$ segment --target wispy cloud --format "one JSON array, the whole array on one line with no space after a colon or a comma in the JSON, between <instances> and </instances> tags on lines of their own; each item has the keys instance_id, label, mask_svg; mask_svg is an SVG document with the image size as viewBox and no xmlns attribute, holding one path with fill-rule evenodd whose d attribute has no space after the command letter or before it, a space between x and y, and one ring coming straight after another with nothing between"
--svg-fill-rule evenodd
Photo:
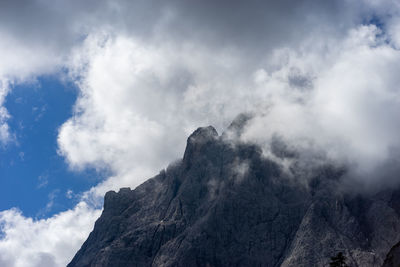
<instances>
[{"instance_id":1,"label":"wispy cloud","mask_svg":"<svg viewBox=\"0 0 400 267\"><path fill-rule=\"evenodd\" d=\"M40 175L39 175L38 179L38 183L37 188L42 188L48 185L48 180L49 176L48 173L44 173Z\"/></svg>"}]
</instances>

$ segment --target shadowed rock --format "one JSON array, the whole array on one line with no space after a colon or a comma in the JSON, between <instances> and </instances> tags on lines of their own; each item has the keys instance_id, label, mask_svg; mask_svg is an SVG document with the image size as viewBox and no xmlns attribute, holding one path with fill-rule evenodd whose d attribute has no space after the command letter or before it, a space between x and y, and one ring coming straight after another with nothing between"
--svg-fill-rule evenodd
<instances>
[{"instance_id":1,"label":"shadowed rock","mask_svg":"<svg viewBox=\"0 0 400 267\"><path fill-rule=\"evenodd\" d=\"M198 128L188 139L183 159L133 190L124 187L118 193L111 191L106 194L103 213L96 223L93 231L68 266L72 267L101 266L327 266L329 259L340 251L344 253L350 266L381 266L387 252L400 238L400 222L397 208L392 200L397 191L387 191L368 196L341 193L337 186L343 174L343 170L329 165L323 166L313 172L311 178L293 177L286 175L279 164L263 157L261 149L252 144L226 142L225 138L219 137L214 127Z\"/></svg>"},{"instance_id":2,"label":"shadowed rock","mask_svg":"<svg viewBox=\"0 0 400 267\"><path fill-rule=\"evenodd\" d=\"M400 265L400 242L394 246L392 247L387 256L384 262L383 267L399 267Z\"/></svg>"}]
</instances>

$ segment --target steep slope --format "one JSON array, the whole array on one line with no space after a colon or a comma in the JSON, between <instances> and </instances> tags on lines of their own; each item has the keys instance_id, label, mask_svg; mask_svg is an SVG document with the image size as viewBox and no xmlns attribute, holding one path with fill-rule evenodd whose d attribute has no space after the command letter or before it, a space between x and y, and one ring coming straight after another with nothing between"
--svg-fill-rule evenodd
<instances>
[{"instance_id":1,"label":"steep slope","mask_svg":"<svg viewBox=\"0 0 400 267\"><path fill-rule=\"evenodd\" d=\"M298 176L292 177L275 162L263 157L261 149L255 145L229 141L228 135L219 136L213 127L198 128L189 138L183 159L135 189L124 188L117 193L111 191L106 194L103 213L96 223L93 231L68 266L275 266L326 266L330 257L341 251L346 255L351 266L381 266L387 252L400 238L400 221L397 211L400 206L396 201L392 201L395 192L388 191L370 196L351 195L342 193L336 188L344 170L327 165L315 169L307 179ZM275 155L283 157L288 154L281 147Z\"/></svg>"},{"instance_id":2,"label":"steep slope","mask_svg":"<svg viewBox=\"0 0 400 267\"><path fill-rule=\"evenodd\" d=\"M399 267L400 265L400 242L394 246L392 247L387 256L384 262L383 267Z\"/></svg>"},{"instance_id":3,"label":"steep slope","mask_svg":"<svg viewBox=\"0 0 400 267\"><path fill-rule=\"evenodd\" d=\"M400 242L398 242L391 248L386 257L384 262L383 267L399 267L400 265ZM396 191L392 196L389 202L390 203L392 208L399 214L400 214L400 191Z\"/></svg>"}]
</instances>

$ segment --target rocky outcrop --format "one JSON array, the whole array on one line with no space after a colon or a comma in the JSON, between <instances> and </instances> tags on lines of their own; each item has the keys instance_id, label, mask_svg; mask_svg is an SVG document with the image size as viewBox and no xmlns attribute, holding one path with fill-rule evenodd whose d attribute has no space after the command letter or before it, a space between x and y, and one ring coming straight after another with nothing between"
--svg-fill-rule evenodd
<instances>
[{"instance_id":1,"label":"rocky outcrop","mask_svg":"<svg viewBox=\"0 0 400 267\"><path fill-rule=\"evenodd\" d=\"M227 135L220 137L212 126L197 129L188 139L183 159L135 189L123 188L118 193L111 191L106 194L103 213L96 223L93 231L68 266L72 267L99 266L327 266L330 257L343 252L350 266L381 266L388 251L400 238L399 202L395 191L387 191L371 195L359 195L352 193L345 193L337 186L345 170L328 165L322 165L307 174L307 178L302 177L301 171L292 171L297 175L291 175L275 161L265 158L260 148L254 144L231 142ZM280 158L286 154L276 152Z\"/></svg>"},{"instance_id":2,"label":"rocky outcrop","mask_svg":"<svg viewBox=\"0 0 400 267\"><path fill-rule=\"evenodd\" d=\"M392 247L387 256L382 267L399 267L400 265L400 242L394 246Z\"/></svg>"}]
</instances>

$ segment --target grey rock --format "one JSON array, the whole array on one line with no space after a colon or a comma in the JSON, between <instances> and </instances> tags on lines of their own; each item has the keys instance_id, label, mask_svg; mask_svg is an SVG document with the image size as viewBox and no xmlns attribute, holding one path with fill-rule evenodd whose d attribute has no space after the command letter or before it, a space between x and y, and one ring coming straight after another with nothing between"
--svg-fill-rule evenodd
<instances>
[{"instance_id":1,"label":"grey rock","mask_svg":"<svg viewBox=\"0 0 400 267\"><path fill-rule=\"evenodd\" d=\"M289 266L328 266L329 258L340 252L344 252L350 266L381 266L388 250L400 239L400 190L394 190L365 195L343 192L338 185L344 173L343 169L327 164L316 169L306 178L289 175L275 162L264 157L260 148L256 145L237 142L233 144L220 136L212 126L197 129L188 139L183 159L175 163L135 189L123 188L118 193L111 191L105 195L104 210L90 235L68 266L72 267L99 266ZM280 153L281 158L288 154Z\"/></svg>"},{"instance_id":2,"label":"grey rock","mask_svg":"<svg viewBox=\"0 0 400 267\"><path fill-rule=\"evenodd\" d=\"M400 265L400 242L398 242L391 248L386 257L384 262L383 267L399 267ZM400 191L398 191L391 195L391 196L389 200L390 205L397 214L399 214L400 210ZM390 225L387 225L388 227L393 226L391 227L395 227L399 226L395 223L397 222L392 222L385 220L385 223ZM385 200L387 201L387 197Z\"/></svg>"},{"instance_id":3,"label":"grey rock","mask_svg":"<svg viewBox=\"0 0 400 267\"><path fill-rule=\"evenodd\" d=\"M400 242L394 246L392 247L387 256L382 267L399 267L400 265Z\"/></svg>"}]
</instances>

